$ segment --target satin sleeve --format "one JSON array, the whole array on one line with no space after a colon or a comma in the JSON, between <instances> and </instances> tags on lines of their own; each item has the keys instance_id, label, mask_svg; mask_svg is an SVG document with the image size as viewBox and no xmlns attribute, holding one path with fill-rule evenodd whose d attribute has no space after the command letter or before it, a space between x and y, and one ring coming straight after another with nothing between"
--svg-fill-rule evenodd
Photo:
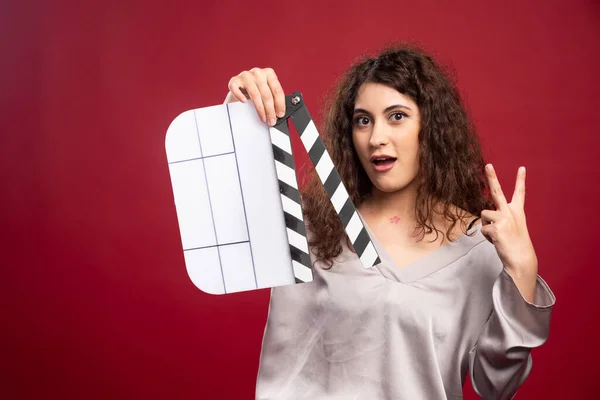
<instances>
[{"instance_id":1,"label":"satin sleeve","mask_svg":"<svg viewBox=\"0 0 600 400\"><path fill-rule=\"evenodd\" d=\"M469 351L469 364L470 378L475 392L484 399L511 399L530 373L532 365L530 350L541 345L548 339L551 311L556 299L545 281L538 275L533 303L526 301L508 272L504 268L493 284L492 293L493 310L479 335L476 345Z\"/></svg>"}]
</instances>

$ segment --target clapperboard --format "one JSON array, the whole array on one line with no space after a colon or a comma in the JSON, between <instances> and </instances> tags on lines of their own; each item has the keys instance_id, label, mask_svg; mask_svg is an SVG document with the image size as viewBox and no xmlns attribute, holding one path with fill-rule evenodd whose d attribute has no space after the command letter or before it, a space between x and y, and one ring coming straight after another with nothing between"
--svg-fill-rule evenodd
<instances>
[{"instance_id":1,"label":"clapperboard","mask_svg":"<svg viewBox=\"0 0 600 400\"><path fill-rule=\"evenodd\" d=\"M222 294L294 284L304 284L313 281L313 267L309 253L292 149L288 120L292 119L318 175L364 267L368 268L379 263L379 257L308 112L301 94L297 92L286 97L286 115L278 120L274 127L270 127L259 119L252 102L226 104L187 111L176 117L167 130L165 145L186 269L191 281L202 291L213 294Z\"/></svg>"}]
</instances>

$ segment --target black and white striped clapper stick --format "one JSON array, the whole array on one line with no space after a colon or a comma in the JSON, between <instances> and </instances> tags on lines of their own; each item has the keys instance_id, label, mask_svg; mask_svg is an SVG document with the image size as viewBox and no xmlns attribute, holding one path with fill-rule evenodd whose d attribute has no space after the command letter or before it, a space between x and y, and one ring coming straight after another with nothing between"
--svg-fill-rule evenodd
<instances>
[{"instance_id":1,"label":"black and white striped clapper stick","mask_svg":"<svg viewBox=\"0 0 600 400\"><path fill-rule=\"evenodd\" d=\"M286 96L286 115L278 120L275 126L269 129L272 143L277 177L280 189L282 205L292 260L293 270L296 282L312 282L312 268L307 241L305 228L291 144L288 120L291 117L319 177L327 193L364 268L369 268L381 262L380 258L352 201L340 177L310 116L300 93L296 92L291 95Z\"/></svg>"}]
</instances>

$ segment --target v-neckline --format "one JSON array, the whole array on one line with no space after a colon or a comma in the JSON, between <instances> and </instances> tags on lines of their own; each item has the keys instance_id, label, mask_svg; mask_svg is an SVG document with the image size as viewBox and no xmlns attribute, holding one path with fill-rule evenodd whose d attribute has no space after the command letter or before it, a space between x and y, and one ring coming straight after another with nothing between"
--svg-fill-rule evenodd
<instances>
[{"instance_id":1,"label":"v-neckline","mask_svg":"<svg viewBox=\"0 0 600 400\"><path fill-rule=\"evenodd\" d=\"M479 231L482 223L476 223L465 233L463 233L453 241L445 244L439 247L401 268L396 265L392 258L385 249L371 230L360 212L357 211L370 238L379 255L381 262L371 268L377 268L384 277L391 280L406 283L413 282L441 269L463 256L472 248L486 239ZM471 233L477 231L472 237L467 235Z\"/></svg>"}]
</instances>

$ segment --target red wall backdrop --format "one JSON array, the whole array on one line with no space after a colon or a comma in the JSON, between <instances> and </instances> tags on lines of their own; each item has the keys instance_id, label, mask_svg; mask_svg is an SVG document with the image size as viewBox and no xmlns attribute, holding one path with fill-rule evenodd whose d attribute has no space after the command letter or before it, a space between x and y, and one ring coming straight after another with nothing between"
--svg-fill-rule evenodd
<instances>
[{"instance_id":1,"label":"red wall backdrop","mask_svg":"<svg viewBox=\"0 0 600 400\"><path fill-rule=\"evenodd\" d=\"M317 123L324 93L354 57L392 40L417 40L443 61L451 63L479 131L487 159L495 164L506 192L512 193L518 165L528 166L527 219L540 262L540 271L558 296L549 342L534 352L534 369L517 398L599 399L599 266L597 252L600 130L598 122L600 9L598 1L505 1L492 6L479 1L344 2L154 1L109 0L12 2L0 2L0 134L1 328L0 397L8 399L178 398L252 399L269 296L268 290L222 296L205 295L193 286L185 271L164 148L165 132L171 120L182 111L222 103L230 76L255 66L272 66L278 73L286 92L301 90ZM468 384L466 398L476 398Z\"/></svg>"}]
</instances>

